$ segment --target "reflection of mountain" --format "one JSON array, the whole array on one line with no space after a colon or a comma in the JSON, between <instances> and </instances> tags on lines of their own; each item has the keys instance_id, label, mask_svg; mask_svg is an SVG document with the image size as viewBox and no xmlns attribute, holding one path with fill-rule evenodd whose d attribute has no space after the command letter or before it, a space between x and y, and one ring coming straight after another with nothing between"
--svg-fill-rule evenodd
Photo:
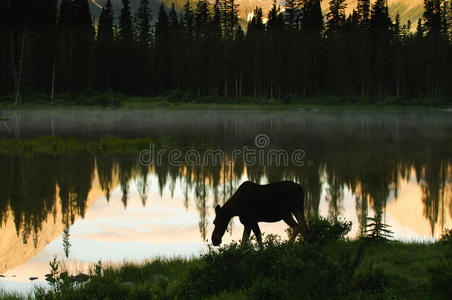
<instances>
[{"instance_id":1,"label":"reflection of mountain","mask_svg":"<svg viewBox=\"0 0 452 300\"><path fill-rule=\"evenodd\" d=\"M29 235L24 235L23 231L19 229L19 236L15 226L14 217L9 209L4 217L5 221L0 228L0 255L1 259L0 268L0 274L6 271L22 264L39 253L43 249L54 239L61 235L65 227L65 218L61 200L58 196L53 209L53 213L47 216L41 223L39 231ZM86 199L86 210L90 207L95 200L104 194L100 186L98 176L94 176L92 183L91 188ZM72 217L74 221L78 219L80 215L76 214ZM60 190L56 186L56 196ZM117 182L117 179L113 181Z\"/></svg>"},{"instance_id":2,"label":"reflection of mountain","mask_svg":"<svg viewBox=\"0 0 452 300\"><path fill-rule=\"evenodd\" d=\"M413 201L413 199L423 199L423 193L422 186L416 184L416 176L414 170L411 173L411 180L400 186L401 193L399 193L397 198L392 201L388 202L386 209L394 220L403 227L408 229L424 237L432 236L438 238L444 229L452 225L452 212L447 204L450 204L452 199L452 186L449 186L449 190L440 190L440 194L443 193L443 197L438 200L439 206L436 212L438 218L432 224L428 217L426 222L419 221L427 219L425 215L427 205L421 201ZM428 201L432 203L436 201Z\"/></svg>"}]
</instances>

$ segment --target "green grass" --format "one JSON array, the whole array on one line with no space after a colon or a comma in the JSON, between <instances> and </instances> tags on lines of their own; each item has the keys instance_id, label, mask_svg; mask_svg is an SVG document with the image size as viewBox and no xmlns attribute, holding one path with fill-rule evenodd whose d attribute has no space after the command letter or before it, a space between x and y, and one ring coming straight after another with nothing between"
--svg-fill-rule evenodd
<instances>
[{"instance_id":1,"label":"green grass","mask_svg":"<svg viewBox=\"0 0 452 300\"><path fill-rule=\"evenodd\" d=\"M140 263L125 263L121 265L103 265L100 272L93 271L89 282L79 286L64 283L50 292L39 294L38 299L98 299L102 296L113 299L132 299L137 298L162 299L259 299L264 295L293 299L323 298L328 299L340 298L351 299L432 299L431 269L438 266L445 246L437 244L410 244L397 242L379 243L364 241L333 241L309 244L281 242L268 238L263 249L253 243L243 248L234 243L216 250L212 250L198 258L186 259L157 259ZM363 249L363 257L354 271L352 266L360 250ZM298 276L302 280L290 280ZM124 282L133 283L127 287Z\"/></svg>"},{"instance_id":2,"label":"green grass","mask_svg":"<svg viewBox=\"0 0 452 300\"><path fill-rule=\"evenodd\" d=\"M7 300L16 300L24 298L24 297L19 294L15 293L6 292L6 291L0 289L0 299Z\"/></svg>"},{"instance_id":3,"label":"green grass","mask_svg":"<svg viewBox=\"0 0 452 300\"><path fill-rule=\"evenodd\" d=\"M452 291L451 281L452 277L452 245L451 232L446 233L441 241L427 244L378 241L365 238L350 241L343 237L351 229L347 222L329 223L322 218L310 217L308 221L310 228L310 238L295 242L282 241L278 236L267 236L261 248L254 240L243 246L233 243L215 249L211 248L205 253L189 259L175 258L170 259L160 258L142 263L104 264L100 262L92 266L88 277L82 282L74 282L62 268L60 263L54 260L50 264L52 277L50 290L36 289L34 296L38 299L300 299L448 299ZM2 293L0 299L16 299L18 296Z\"/></svg>"},{"instance_id":4,"label":"green grass","mask_svg":"<svg viewBox=\"0 0 452 300\"><path fill-rule=\"evenodd\" d=\"M396 242L371 245L366 248L366 255L359 269L365 269L372 265L383 270L385 275L389 278L392 286L405 298L411 299L415 298L428 299L430 291L429 292L430 269L435 267L438 263L441 257L442 248L437 244L417 244Z\"/></svg>"},{"instance_id":5,"label":"green grass","mask_svg":"<svg viewBox=\"0 0 452 300\"><path fill-rule=\"evenodd\" d=\"M0 153L7 154L36 153L52 154L71 153L86 151L92 153L96 153L100 152L105 153L135 153L140 150L148 148L151 143L153 143L158 147L163 147L169 143L167 139L152 140L151 138L140 138L128 139L111 136L105 136L97 140L85 141L73 138L64 138L53 136L43 136L37 138L22 140L15 138L6 138L0 139Z\"/></svg>"},{"instance_id":6,"label":"green grass","mask_svg":"<svg viewBox=\"0 0 452 300\"><path fill-rule=\"evenodd\" d=\"M319 96L311 98L289 97L282 99L259 97L243 97L239 98L229 97L197 97L187 93L176 91L172 91L163 96L147 97L130 96L117 93L112 94L90 90L72 94L61 94L56 96L53 104L50 104L50 96L40 93L24 97L20 106L23 109L49 108L116 107L120 107L124 109L169 109L173 110L182 109L207 109L211 108L222 109L272 110L315 109L321 108L334 109L402 109L423 109L427 107L440 108L450 107L452 103L451 97L435 98L423 98L407 100L399 97L390 97L383 99L378 99L370 97L357 97ZM15 96L11 95L0 96L0 109L14 109Z\"/></svg>"}]
</instances>

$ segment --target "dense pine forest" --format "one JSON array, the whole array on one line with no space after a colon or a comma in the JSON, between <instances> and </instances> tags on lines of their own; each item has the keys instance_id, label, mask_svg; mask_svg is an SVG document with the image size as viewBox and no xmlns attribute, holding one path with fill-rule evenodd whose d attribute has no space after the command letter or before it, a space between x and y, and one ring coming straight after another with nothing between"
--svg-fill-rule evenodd
<instances>
[{"instance_id":1,"label":"dense pine forest","mask_svg":"<svg viewBox=\"0 0 452 300\"><path fill-rule=\"evenodd\" d=\"M328 12L324 15L319 0L288 0L280 7L276 2L267 14L257 7L250 22L246 23L238 17L239 5L233 0L187 2L181 11L161 5L158 12L151 11L149 0L141 0L138 11L132 11L129 0L122 0L123 6L119 15L115 15L111 1L107 1L98 20L91 17L88 0L62 0L59 6L56 0L0 0L0 95L13 95L18 104L28 95L39 93L49 96L49 101L57 94L72 94L88 90L139 96L151 96L182 92L195 96L250 97L265 97L282 99L330 96L386 98L395 97L407 102L417 98L436 98L449 99L452 94L452 0L425 0L423 18L406 24L401 24L399 16L391 20L386 0L360 0L350 16L345 13L345 0L330 0Z\"/></svg>"}]
</instances>

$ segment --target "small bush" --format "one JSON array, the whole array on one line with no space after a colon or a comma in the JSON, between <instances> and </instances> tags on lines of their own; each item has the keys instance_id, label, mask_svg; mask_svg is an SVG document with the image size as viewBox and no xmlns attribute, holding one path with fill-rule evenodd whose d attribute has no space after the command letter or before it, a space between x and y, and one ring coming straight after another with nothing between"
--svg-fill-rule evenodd
<instances>
[{"instance_id":1,"label":"small bush","mask_svg":"<svg viewBox=\"0 0 452 300\"><path fill-rule=\"evenodd\" d=\"M312 243L322 243L327 241L331 241L344 240L346 235L350 232L352 224L351 222L342 220L335 220L337 221L330 220L318 215L312 215L307 218L307 224L309 229L309 233L303 238L305 242Z\"/></svg>"},{"instance_id":2,"label":"small bush","mask_svg":"<svg viewBox=\"0 0 452 300\"><path fill-rule=\"evenodd\" d=\"M218 249L209 249L209 252L202 256L198 264L192 266L178 288L178 297L195 299L226 292L246 291L249 298L256 299L282 299L317 298L327 299L350 296L357 290L351 283L355 281L359 282L356 276L357 270L363 259L363 252L361 248L357 252L349 247L342 247L339 252L342 253L336 257L336 249L326 248L319 244L296 243L284 242L280 239L273 236L267 236L261 249L254 243L250 243L242 247L236 243L229 244ZM377 285L372 290L379 291L381 285Z\"/></svg>"},{"instance_id":3,"label":"small bush","mask_svg":"<svg viewBox=\"0 0 452 300\"><path fill-rule=\"evenodd\" d=\"M452 229L445 229L439 240L439 243L443 245L447 245L452 246Z\"/></svg>"},{"instance_id":4,"label":"small bush","mask_svg":"<svg viewBox=\"0 0 452 300\"><path fill-rule=\"evenodd\" d=\"M166 96L169 102L178 103L189 103L194 102L196 98L191 91L173 90L172 90L168 92Z\"/></svg>"}]
</instances>

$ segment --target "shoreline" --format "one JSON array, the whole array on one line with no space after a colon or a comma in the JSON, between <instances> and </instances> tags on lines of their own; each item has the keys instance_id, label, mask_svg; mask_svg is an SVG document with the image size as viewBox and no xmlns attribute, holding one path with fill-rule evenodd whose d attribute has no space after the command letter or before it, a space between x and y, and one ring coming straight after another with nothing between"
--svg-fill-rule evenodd
<instances>
[{"instance_id":1,"label":"shoreline","mask_svg":"<svg viewBox=\"0 0 452 300\"><path fill-rule=\"evenodd\" d=\"M269 293L276 288L279 292L290 296L304 294L317 296L323 292L321 286L307 288L301 282L291 285L291 290L284 290L285 280L277 280L277 274L264 274L266 270L260 270L260 264L271 264L265 259L272 257L276 260L290 260L284 267L289 272L295 262L289 262L294 259L312 272L309 278L320 285L327 284L331 285L325 292L324 296L340 296L343 292L352 298L369 296L373 299L428 299L434 295L439 296L446 291L435 291L438 287L434 280L448 280L443 273L438 277L437 272L451 272L446 262L449 245L440 242L428 243L391 241L387 242L367 241L362 239L318 241L313 243L290 243L273 236L267 236L262 249L254 241L243 248L234 243L213 249L194 257L144 258L141 262L126 261L118 263L101 262L90 264L88 274L65 274L64 262L56 261L58 271L49 270L56 280L56 285L41 291L35 288L31 294L53 298L57 293L63 299L76 297L82 299L87 295L107 293L111 296L118 295L134 298L137 294L142 296L171 299L179 298L190 299L200 298L207 299L252 299L261 293ZM220 280L232 275L228 271L240 272L235 275L255 283L250 286L234 283L234 276L230 279L232 283L221 289L222 283L207 282L213 274ZM30 296L2 289L0 293L0 299L17 299ZM345 271L354 260L359 261L353 270L353 279L349 282L344 273L335 274L339 270ZM260 276L269 276L277 282L268 282ZM354 288L340 286L343 281ZM337 282L330 282L334 277ZM212 284L220 287L211 288ZM256 290L256 283L261 290ZM325 269L319 270L320 265ZM84 281L77 281L82 277ZM310 265L311 259L314 265ZM106 288L112 291L106 292Z\"/></svg>"},{"instance_id":2,"label":"shoreline","mask_svg":"<svg viewBox=\"0 0 452 300\"><path fill-rule=\"evenodd\" d=\"M309 98L301 98L279 99L243 97L239 98L207 97L192 97L188 99L177 99L170 96L140 97L117 94L112 95L94 92L71 96L66 95L56 96L54 104L50 103L48 98L40 94L31 96L19 106L15 106L11 96L0 96L0 110L60 109L66 110L75 109L103 109L126 110L208 110L212 111L221 110L260 110L264 111L273 110L301 110L305 111L316 110L397 110L405 111L420 110L440 110L452 112L452 101L448 98L414 99L408 101L402 98L390 97L383 99L377 99L370 97L357 97L321 96Z\"/></svg>"}]
</instances>

